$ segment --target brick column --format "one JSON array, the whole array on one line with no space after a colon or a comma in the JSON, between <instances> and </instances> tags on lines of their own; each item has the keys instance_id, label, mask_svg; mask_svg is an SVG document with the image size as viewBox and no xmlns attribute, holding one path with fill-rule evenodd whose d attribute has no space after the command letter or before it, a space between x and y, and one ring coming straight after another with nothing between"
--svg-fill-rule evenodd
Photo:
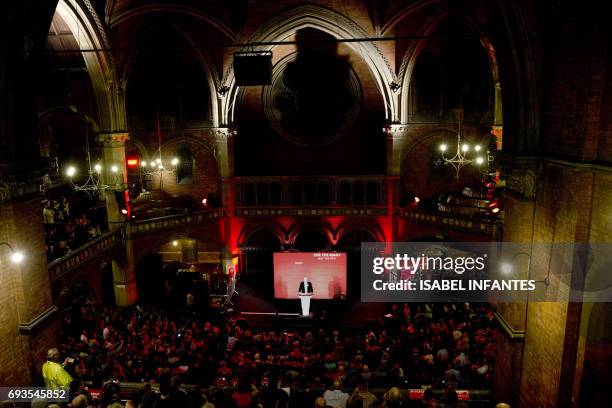
<instances>
[{"instance_id":1,"label":"brick column","mask_svg":"<svg viewBox=\"0 0 612 408\"><path fill-rule=\"evenodd\" d=\"M235 215L235 200L234 159L233 146L236 133L235 128L214 128L213 137L219 173L221 176L221 196L222 204L225 210L224 230L225 242L225 246L222 251L223 263L226 269L231 263L232 252L237 249L237 237L239 232L239 228Z\"/></svg>"},{"instance_id":2,"label":"brick column","mask_svg":"<svg viewBox=\"0 0 612 408\"><path fill-rule=\"evenodd\" d=\"M13 264L10 259L11 251L7 245L0 245L0 342L3 348L0 358L0 386L30 385L41 382L40 369L46 358L46 351L51 347L56 347L58 343L58 321L52 317L56 316L57 309L52 301L42 224L42 212L41 197L39 191L40 179L34 175L25 182L17 181L16 177L0 176L0 242L6 242L16 250L24 251L25 258L21 264Z\"/></svg>"},{"instance_id":3,"label":"brick column","mask_svg":"<svg viewBox=\"0 0 612 408\"><path fill-rule=\"evenodd\" d=\"M394 219L394 211L398 204L400 194L402 189L400 184L401 170L401 162L404 155L408 139L408 128L406 125L392 124L387 126L384 130L387 140L387 176L386 187L387 193L386 197L387 211L387 215L386 226L384 226L386 238L389 243L395 241L398 234L397 228L397 224Z\"/></svg>"},{"instance_id":4,"label":"brick column","mask_svg":"<svg viewBox=\"0 0 612 408\"><path fill-rule=\"evenodd\" d=\"M125 215L121 214L120 204L117 199L117 194L126 194L127 178L125 148L125 144L129 139L128 133L124 132L116 132L114 133L100 133L98 136L98 141L103 147L103 182L110 187L103 193L106 203L108 223L110 229L118 228L126 220ZM116 165L117 171L115 174L110 170Z\"/></svg>"},{"instance_id":5,"label":"brick column","mask_svg":"<svg viewBox=\"0 0 612 408\"><path fill-rule=\"evenodd\" d=\"M109 229L125 228L126 237L125 242L125 262L121 265L113 261L112 266L115 301L118 306L127 306L137 302L137 291L135 273L135 261L132 235L125 215L121 213L123 202L128 202L127 191L127 177L125 145L129 138L128 132L115 132L113 133L100 133L97 140L103 147L103 182L110 187L103 193L105 199ZM117 169L116 173L111 171L114 165Z\"/></svg>"}]
</instances>

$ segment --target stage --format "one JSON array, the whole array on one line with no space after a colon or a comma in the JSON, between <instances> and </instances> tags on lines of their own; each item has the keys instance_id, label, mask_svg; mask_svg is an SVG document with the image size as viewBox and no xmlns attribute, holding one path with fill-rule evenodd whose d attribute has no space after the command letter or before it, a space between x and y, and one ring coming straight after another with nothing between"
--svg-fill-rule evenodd
<instances>
[{"instance_id":1,"label":"stage","mask_svg":"<svg viewBox=\"0 0 612 408\"><path fill-rule=\"evenodd\" d=\"M376 324L377 318L385 313L385 303L362 303L357 296L350 296L346 299L330 300L321 300L313 299L311 303L311 312L309 316L301 316L301 307L299 299L275 299L269 295L257 291L247 284L238 281L237 286L238 293L235 298L236 316L247 320L250 325L257 327L299 328L324 327L329 325L347 327L360 327L371 324Z\"/></svg>"}]
</instances>

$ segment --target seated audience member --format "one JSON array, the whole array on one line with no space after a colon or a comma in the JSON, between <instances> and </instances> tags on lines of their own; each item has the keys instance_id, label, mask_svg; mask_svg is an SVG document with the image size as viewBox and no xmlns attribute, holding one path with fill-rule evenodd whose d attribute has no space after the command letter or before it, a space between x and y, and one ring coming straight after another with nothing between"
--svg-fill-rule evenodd
<instances>
[{"instance_id":1,"label":"seated audience member","mask_svg":"<svg viewBox=\"0 0 612 408\"><path fill-rule=\"evenodd\" d=\"M345 408L349 397L349 395L341 390L341 384L339 380L335 380L331 389L328 390L323 394L326 404L335 408Z\"/></svg>"}]
</instances>

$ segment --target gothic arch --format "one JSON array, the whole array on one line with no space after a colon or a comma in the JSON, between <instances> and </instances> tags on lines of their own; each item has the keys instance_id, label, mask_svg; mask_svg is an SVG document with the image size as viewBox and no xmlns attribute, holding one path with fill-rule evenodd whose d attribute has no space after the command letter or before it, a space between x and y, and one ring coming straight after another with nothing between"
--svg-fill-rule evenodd
<instances>
[{"instance_id":1,"label":"gothic arch","mask_svg":"<svg viewBox=\"0 0 612 408\"><path fill-rule=\"evenodd\" d=\"M344 39L350 39L363 38L368 36L367 32L356 23L344 15L318 5L306 4L288 10L267 22L250 37L247 43L253 43L279 41L303 28L314 28L325 32L337 38ZM393 70L378 47L373 42L350 42L346 44L359 55L369 68L380 92L385 105L385 116L388 121L392 122L398 120L397 101L397 95L392 92L390 84L395 82L396 78ZM223 84L228 90L222 97L222 110L220 119L222 124L229 124L233 123L235 107L240 95L240 90L235 81L233 69L230 68L224 77ZM245 46L242 51L268 51L272 49L273 45L263 46Z\"/></svg>"},{"instance_id":2,"label":"gothic arch","mask_svg":"<svg viewBox=\"0 0 612 408\"><path fill-rule=\"evenodd\" d=\"M194 39L195 35L191 31L186 25L177 19L171 18L165 23L171 28L191 47L193 48L193 52L203 71L209 90L210 111L209 116L212 126L216 128L219 124L219 105L217 96L220 82L219 75L214 65L212 58L204 48L198 47ZM132 69L140 51L154 33L164 26L160 24L155 24L150 26L141 33L132 43L127 54L121 64L119 78L124 87L126 86Z\"/></svg>"},{"instance_id":3,"label":"gothic arch","mask_svg":"<svg viewBox=\"0 0 612 408\"><path fill-rule=\"evenodd\" d=\"M160 4L147 4L136 7L130 8L113 16L110 21L109 25L111 29L122 23L127 21L132 18L142 15L157 13L168 14L172 13L188 15L206 22L215 28L226 37L231 40L237 39L235 33L226 25L218 19L196 8L184 5L169 3L162 3Z\"/></svg>"},{"instance_id":4,"label":"gothic arch","mask_svg":"<svg viewBox=\"0 0 612 408\"><path fill-rule=\"evenodd\" d=\"M360 230L362 230L368 233L378 242L385 242L384 232L382 231L377 223L363 223L347 222L340 225L339 226L336 232L336 244L340 242L344 237L353 232Z\"/></svg>"},{"instance_id":5,"label":"gothic arch","mask_svg":"<svg viewBox=\"0 0 612 408\"><path fill-rule=\"evenodd\" d=\"M278 239L279 245L284 246L286 242L287 233L283 230L281 226L275 224L271 225L268 223L256 223L245 227L242 229L238 238L237 243L238 247L246 245L251 237L255 234L261 231L265 231L269 232L273 235Z\"/></svg>"},{"instance_id":6,"label":"gothic arch","mask_svg":"<svg viewBox=\"0 0 612 408\"><path fill-rule=\"evenodd\" d=\"M109 52L110 46L103 27L92 6L88 0L59 0L56 10L60 17L65 21L82 51L82 55L94 90L98 111L100 128L102 133L127 130L126 122L124 100L119 89L114 73L114 63Z\"/></svg>"},{"instance_id":7,"label":"gothic arch","mask_svg":"<svg viewBox=\"0 0 612 408\"><path fill-rule=\"evenodd\" d=\"M501 95L500 77L495 49L491 41L475 21L467 15L455 9L451 10L446 6L441 6L432 14L425 21L418 30L418 35L428 37L450 16L458 18L471 31L479 35L479 41L485 52L489 61L490 70L495 88L493 91L495 100L494 102L495 110L501 112L501 106L502 102ZM398 76L401 86L400 111L400 123L408 123L410 88L413 70L417 60L428 38L423 39L413 40L408 48L402 59ZM501 118L496 118L496 122L501 122Z\"/></svg>"}]
</instances>

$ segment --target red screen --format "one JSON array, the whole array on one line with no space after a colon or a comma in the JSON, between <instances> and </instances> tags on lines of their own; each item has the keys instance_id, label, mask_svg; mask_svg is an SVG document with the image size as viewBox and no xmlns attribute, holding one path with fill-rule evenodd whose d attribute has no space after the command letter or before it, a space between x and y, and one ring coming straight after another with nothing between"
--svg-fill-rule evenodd
<instances>
[{"instance_id":1,"label":"red screen","mask_svg":"<svg viewBox=\"0 0 612 408\"><path fill-rule=\"evenodd\" d=\"M298 292L300 284L306 276L313 287L313 299L331 299L346 295L346 254L333 252L283 252L274 254L274 286L275 298L286 299L298 299Z\"/></svg>"}]
</instances>

